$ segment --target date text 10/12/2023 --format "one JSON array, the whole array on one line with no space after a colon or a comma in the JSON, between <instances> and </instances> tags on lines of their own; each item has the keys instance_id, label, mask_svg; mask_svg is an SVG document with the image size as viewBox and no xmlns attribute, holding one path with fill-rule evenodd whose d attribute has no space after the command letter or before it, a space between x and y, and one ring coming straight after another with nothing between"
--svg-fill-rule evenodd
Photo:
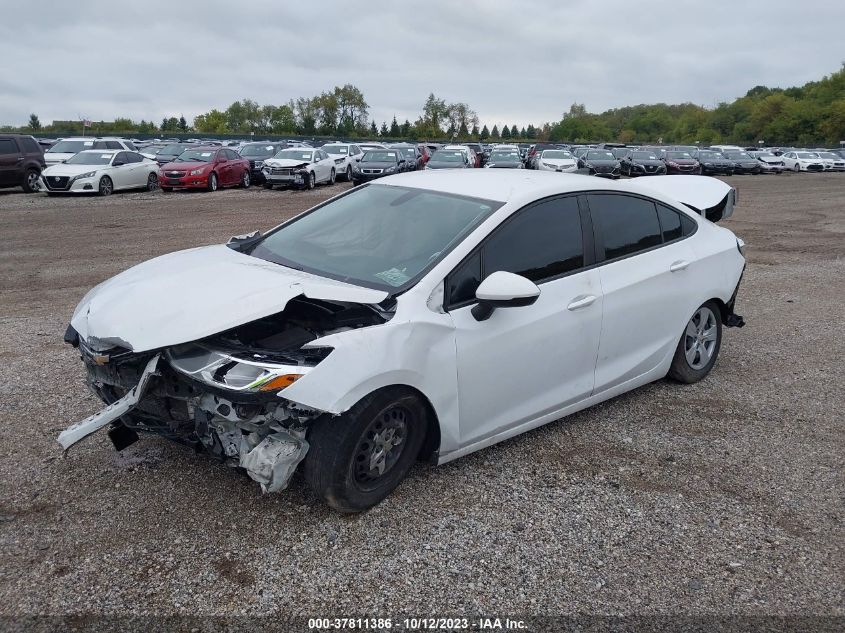
<instances>
[{"instance_id":1,"label":"date text 10/12/2023","mask_svg":"<svg viewBox=\"0 0 845 633\"><path fill-rule=\"evenodd\" d=\"M429 630L527 630L527 625L523 620L493 617L467 618L449 618L410 617L401 619L383 618L312 618L308 620L308 630L366 630L383 631L395 629L400 630L420 631Z\"/></svg>"}]
</instances>

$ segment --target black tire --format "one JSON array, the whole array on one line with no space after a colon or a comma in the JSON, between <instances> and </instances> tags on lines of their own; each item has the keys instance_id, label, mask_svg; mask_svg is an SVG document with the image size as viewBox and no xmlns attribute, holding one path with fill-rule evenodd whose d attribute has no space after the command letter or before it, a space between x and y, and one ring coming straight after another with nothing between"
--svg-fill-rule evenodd
<instances>
[{"instance_id":1,"label":"black tire","mask_svg":"<svg viewBox=\"0 0 845 633\"><path fill-rule=\"evenodd\" d=\"M98 194L103 197L111 195L113 192L113 183L111 179L107 176L102 176L99 182L98 189Z\"/></svg>"},{"instance_id":2,"label":"black tire","mask_svg":"<svg viewBox=\"0 0 845 633\"><path fill-rule=\"evenodd\" d=\"M152 191L156 190L159 186L158 176L154 173L149 173L148 178L146 189L148 191Z\"/></svg>"},{"instance_id":3,"label":"black tire","mask_svg":"<svg viewBox=\"0 0 845 633\"><path fill-rule=\"evenodd\" d=\"M159 188L162 190L160 191L164 192L169 193L173 191L173 188L171 187L167 187L163 186Z\"/></svg>"},{"instance_id":4,"label":"black tire","mask_svg":"<svg viewBox=\"0 0 845 633\"><path fill-rule=\"evenodd\" d=\"M335 184L336 180L336 172L335 167L331 169L330 177L329 181L326 184L330 186Z\"/></svg>"},{"instance_id":5,"label":"black tire","mask_svg":"<svg viewBox=\"0 0 845 633\"><path fill-rule=\"evenodd\" d=\"M721 313L718 305L712 300L705 303L696 310L681 335L668 373L669 377L679 382L689 384L700 381L709 374L717 359L720 350L722 339L722 330ZM712 326L715 330L715 339L707 361L703 363L705 351L702 347L702 339L691 333L690 328L696 329L701 319L696 324L696 317L705 310L709 312L708 322L712 317ZM698 340L699 349L698 356L694 352L694 344ZM690 362L689 355L700 362ZM710 327L705 327L708 332Z\"/></svg>"},{"instance_id":6,"label":"black tire","mask_svg":"<svg viewBox=\"0 0 845 633\"><path fill-rule=\"evenodd\" d=\"M40 177L40 172L35 169L28 169L25 174L24 179L21 185L25 193L33 193L38 191L38 181Z\"/></svg>"},{"instance_id":7,"label":"black tire","mask_svg":"<svg viewBox=\"0 0 845 633\"><path fill-rule=\"evenodd\" d=\"M310 447L304 461L303 475L310 488L333 508L344 513L360 512L378 504L398 486L419 456L427 430L427 408L411 390L401 387L391 387L376 392L364 398L340 417L324 416L313 424L307 437ZM373 461L378 454L376 441L383 441L398 437L400 442L392 446L385 454L382 473L378 472L379 460L373 468Z\"/></svg>"},{"instance_id":8,"label":"black tire","mask_svg":"<svg viewBox=\"0 0 845 633\"><path fill-rule=\"evenodd\" d=\"M217 173L213 172L208 176L207 187L208 191L212 192L217 191L219 184Z\"/></svg>"},{"instance_id":9,"label":"black tire","mask_svg":"<svg viewBox=\"0 0 845 633\"><path fill-rule=\"evenodd\" d=\"M247 170L243 172L239 185L242 189L248 189L251 184L251 177L250 172Z\"/></svg>"},{"instance_id":10,"label":"black tire","mask_svg":"<svg viewBox=\"0 0 845 633\"><path fill-rule=\"evenodd\" d=\"M351 182L352 180L352 169L351 165L348 165L345 173L345 177L347 182Z\"/></svg>"},{"instance_id":11,"label":"black tire","mask_svg":"<svg viewBox=\"0 0 845 633\"><path fill-rule=\"evenodd\" d=\"M307 189L311 190L315 189L316 185L316 177L314 172L309 172L307 185Z\"/></svg>"}]
</instances>

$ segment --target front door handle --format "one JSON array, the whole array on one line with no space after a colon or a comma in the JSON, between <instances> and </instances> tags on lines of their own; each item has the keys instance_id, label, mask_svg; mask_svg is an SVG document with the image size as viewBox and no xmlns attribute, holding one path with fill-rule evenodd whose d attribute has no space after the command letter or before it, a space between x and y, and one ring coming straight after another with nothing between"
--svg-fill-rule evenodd
<instances>
[{"instance_id":1,"label":"front door handle","mask_svg":"<svg viewBox=\"0 0 845 633\"><path fill-rule=\"evenodd\" d=\"M674 262L670 266L670 272L676 272L681 271L685 269L689 266L690 262L685 260L679 260Z\"/></svg>"},{"instance_id":2,"label":"front door handle","mask_svg":"<svg viewBox=\"0 0 845 633\"><path fill-rule=\"evenodd\" d=\"M597 297L593 295L580 295L575 297L571 303L566 308L571 311L590 306L596 301Z\"/></svg>"}]
</instances>

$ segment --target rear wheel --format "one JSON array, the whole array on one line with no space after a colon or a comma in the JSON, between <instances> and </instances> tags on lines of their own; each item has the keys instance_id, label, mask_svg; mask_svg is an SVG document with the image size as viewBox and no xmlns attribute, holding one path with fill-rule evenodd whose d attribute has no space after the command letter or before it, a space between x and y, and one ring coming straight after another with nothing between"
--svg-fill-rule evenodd
<instances>
[{"instance_id":1,"label":"rear wheel","mask_svg":"<svg viewBox=\"0 0 845 633\"><path fill-rule=\"evenodd\" d=\"M36 169L31 169L26 172L22 185L22 187L25 193L35 193L38 189L38 182L40 174Z\"/></svg>"},{"instance_id":2,"label":"rear wheel","mask_svg":"<svg viewBox=\"0 0 845 633\"><path fill-rule=\"evenodd\" d=\"M405 388L396 387L381 390L366 397L341 416L325 416L314 423L308 437L310 448L304 462L304 477L309 486L332 507L342 512L359 512L374 506L390 494L400 483L418 457L426 432L426 407L413 392Z\"/></svg>"},{"instance_id":3,"label":"rear wheel","mask_svg":"<svg viewBox=\"0 0 845 633\"><path fill-rule=\"evenodd\" d=\"M113 183L111 179L107 176L103 176L99 181L98 192L100 196L109 196L113 191Z\"/></svg>"},{"instance_id":4,"label":"rear wheel","mask_svg":"<svg viewBox=\"0 0 845 633\"><path fill-rule=\"evenodd\" d=\"M149 173L146 188L149 191L153 191L157 189L159 184L157 174L153 173Z\"/></svg>"},{"instance_id":5,"label":"rear wheel","mask_svg":"<svg viewBox=\"0 0 845 633\"><path fill-rule=\"evenodd\" d=\"M708 375L715 363L721 346L722 328L719 309L714 301L708 301L697 309L687 324L678 344L668 375L679 382L688 383L698 382Z\"/></svg>"},{"instance_id":6,"label":"rear wheel","mask_svg":"<svg viewBox=\"0 0 845 633\"><path fill-rule=\"evenodd\" d=\"M240 187L245 189L250 187L251 181L250 173L248 170L243 172L240 183Z\"/></svg>"}]
</instances>

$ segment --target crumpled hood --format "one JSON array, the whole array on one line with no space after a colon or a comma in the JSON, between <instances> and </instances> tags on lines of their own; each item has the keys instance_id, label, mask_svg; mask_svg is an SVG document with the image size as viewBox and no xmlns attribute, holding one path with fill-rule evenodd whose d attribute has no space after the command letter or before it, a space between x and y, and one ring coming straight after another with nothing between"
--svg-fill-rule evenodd
<instances>
[{"instance_id":1,"label":"crumpled hood","mask_svg":"<svg viewBox=\"0 0 845 633\"><path fill-rule=\"evenodd\" d=\"M289 167L291 168L301 166L309 165L311 163L309 161L305 161L294 159L276 159L272 158L264 161L264 166L281 167Z\"/></svg>"},{"instance_id":2,"label":"crumpled hood","mask_svg":"<svg viewBox=\"0 0 845 633\"><path fill-rule=\"evenodd\" d=\"M382 302L389 294L298 271L240 253L221 244L180 251L158 257L135 266L98 285L87 294L76 308L71 323L81 338L90 344L92 337L104 345L117 345L141 352L197 340L282 311L290 299L300 295L316 299L372 304Z\"/></svg>"}]
</instances>

